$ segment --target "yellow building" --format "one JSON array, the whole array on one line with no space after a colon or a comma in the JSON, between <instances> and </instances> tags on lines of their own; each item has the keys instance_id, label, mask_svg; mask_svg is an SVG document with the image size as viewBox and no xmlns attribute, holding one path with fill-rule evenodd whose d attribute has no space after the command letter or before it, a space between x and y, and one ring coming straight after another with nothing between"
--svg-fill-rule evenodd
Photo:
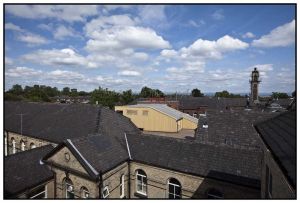
<instances>
[{"instance_id":1,"label":"yellow building","mask_svg":"<svg viewBox=\"0 0 300 203\"><path fill-rule=\"evenodd\" d=\"M171 132L178 132L183 129L196 129L198 124L198 119L174 109L164 104L136 104L138 105L116 106L114 110L131 119L132 122L139 128L145 131Z\"/></svg>"}]
</instances>

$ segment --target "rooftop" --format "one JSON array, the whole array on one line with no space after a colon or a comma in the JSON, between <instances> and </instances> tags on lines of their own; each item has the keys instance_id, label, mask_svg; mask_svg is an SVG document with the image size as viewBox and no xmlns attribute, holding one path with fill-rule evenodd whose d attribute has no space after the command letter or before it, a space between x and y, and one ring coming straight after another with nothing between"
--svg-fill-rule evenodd
<instances>
[{"instance_id":1,"label":"rooftop","mask_svg":"<svg viewBox=\"0 0 300 203\"><path fill-rule=\"evenodd\" d=\"M263 141L271 152L275 160L281 168L283 172L286 176L291 185L295 188L296 184L296 111L291 111L285 112L273 118L263 122L257 123L255 126Z\"/></svg>"},{"instance_id":2,"label":"rooftop","mask_svg":"<svg viewBox=\"0 0 300 203\"><path fill-rule=\"evenodd\" d=\"M26 189L34 187L39 185L44 182L53 178L53 173L48 169L46 165L41 165L40 162L41 158L51 151L54 148L50 145L45 146L33 149L20 153L8 156L4 158L4 190L5 198L12 198L16 195L20 193L25 191Z\"/></svg>"},{"instance_id":3,"label":"rooftop","mask_svg":"<svg viewBox=\"0 0 300 203\"><path fill-rule=\"evenodd\" d=\"M167 115L177 120L184 118L193 122L198 123L198 119L191 116L187 114L181 112L168 106L165 104L138 104L134 105L129 105L125 107L134 108L151 108L162 113Z\"/></svg>"},{"instance_id":4,"label":"rooftop","mask_svg":"<svg viewBox=\"0 0 300 203\"><path fill-rule=\"evenodd\" d=\"M260 148L260 140L253 126L253 122L263 121L278 115L278 113L262 111L250 110L208 110L205 117L200 117L197 130L195 137L197 142L211 145L228 146L236 148L247 149L256 149ZM207 128L202 127L206 124Z\"/></svg>"}]
</instances>

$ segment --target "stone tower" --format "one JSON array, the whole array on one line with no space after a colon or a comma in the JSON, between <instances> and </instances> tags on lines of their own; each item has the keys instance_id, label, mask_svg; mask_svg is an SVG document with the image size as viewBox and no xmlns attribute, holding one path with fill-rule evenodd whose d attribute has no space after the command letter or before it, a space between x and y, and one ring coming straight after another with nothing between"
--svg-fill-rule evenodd
<instances>
[{"instance_id":1,"label":"stone tower","mask_svg":"<svg viewBox=\"0 0 300 203\"><path fill-rule=\"evenodd\" d=\"M251 92L250 97L251 102L256 103L258 103L259 102L258 97L258 86L261 81L259 79L259 73L256 67L255 67L253 71L252 71L250 83Z\"/></svg>"}]
</instances>

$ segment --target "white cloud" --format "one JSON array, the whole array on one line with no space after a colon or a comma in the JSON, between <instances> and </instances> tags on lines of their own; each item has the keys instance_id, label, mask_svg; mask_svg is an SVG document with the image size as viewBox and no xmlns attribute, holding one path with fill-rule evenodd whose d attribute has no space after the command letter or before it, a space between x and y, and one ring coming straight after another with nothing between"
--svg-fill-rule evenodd
<instances>
[{"instance_id":1,"label":"white cloud","mask_svg":"<svg viewBox=\"0 0 300 203\"><path fill-rule=\"evenodd\" d=\"M17 25L16 25L12 23L5 23L5 29L7 30L11 30L21 32L25 31Z\"/></svg>"},{"instance_id":2,"label":"white cloud","mask_svg":"<svg viewBox=\"0 0 300 203\"><path fill-rule=\"evenodd\" d=\"M273 64L259 64L252 66L247 69L248 71L249 69L249 71L254 69L256 67L258 71L262 72L266 72L274 70L273 69Z\"/></svg>"},{"instance_id":3,"label":"white cloud","mask_svg":"<svg viewBox=\"0 0 300 203\"><path fill-rule=\"evenodd\" d=\"M139 15L142 23L154 26L161 26L167 23L167 18L165 12L166 5L143 5L138 7L139 11Z\"/></svg>"},{"instance_id":4,"label":"white cloud","mask_svg":"<svg viewBox=\"0 0 300 203\"><path fill-rule=\"evenodd\" d=\"M9 66L13 64L13 60L10 58L5 56L5 66Z\"/></svg>"},{"instance_id":5,"label":"white cloud","mask_svg":"<svg viewBox=\"0 0 300 203\"><path fill-rule=\"evenodd\" d=\"M260 39L254 40L253 39L252 46L259 47L263 47L267 48L274 47L283 47L288 46L294 43L295 39L295 20L292 20L292 21L286 24L280 26L272 30L269 34L265 35L263 35Z\"/></svg>"},{"instance_id":6,"label":"white cloud","mask_svg":"<svg viewBox=\"0 0 300 203\"><path fill-rule=\"evenodd\" d=\"M75 37L76 35L75 31L70 27L66 27L63 25L59 25L53 33L54 38L56 39L60 39L60 40L64 39L64 38L69 36L70 37Z\"/></svg>"},{"instance_id":7,"label":"white cloud","mask_svg":"<svg viewBox=\"0 0 300 203\"><path fill-rule=\"evenodd\" d=\"M53 26L50 22L50 24L39 24L37 27L44 30L51 31L53 30Z\"/></svg>"},{"instance_id":8,"label":"white cloud","mask_svg":"<svg viewBox=\"0 0 300 203\"><path fill-rule=\"evenodd\" d=\"M20 41L27 43L27 45L32 46L40 45L50 43L48 42L50 41L45 38L37 34L35 34L27 32L28 33L23 33L19 35L18 35L17 39Z\"/></svg>"},{"instance_id":9,"label":"white cloud","mask_svg":"<svg viewBox=\"0 0 300 203\"><path fill-rule=\"evenodd\" d=\"M253 33L249 32L248 32L243 35L241 36L244 38L254 38L255 36Z\"/></svg>"},{"instance_id":10,"label":"white cloud","mask_svg":"<svg viewBox=\"0 0 300 203\"><path fill-rule=\"evenodd\" d=\"M123 71L118 72L118 75L123 76L139 76L142 74L136 71L129 70L125 70Z\"/></svg>"},{"instance_id":11,"label":"white cloud","mask_svg":"<svg viewBox=\"0 0 300 203\"><path fill-rule=\"evenodd\" d=\"M201 26L206 24L204 20L197 21L197 22L193 20L189 20L187 24L193 27L196 27L197 28Z\"/></svg>"},{"instance_id":12,"label":"white cloud","mask_svg":"<svg viewBox=\"0 0 300 203\"><path fill-rule=\"evenodd\" d=\"M176 53L178 52L172 49L171 50L169 49L165 49L160 52L160 53L162 57L171 58L176 57L178 53Z\"/></svg>"},{"instance_id":13,"label":"white cloud","mask_svg":"<svg viewBox=\"0 0 300 203\"><path fill-rule=\"evenodd\" d=\"M213 19L217 20L221 20L225 18L223 9L219 9L217 10L211 15Z\"/></svg>"},{"instance_id":14,"label":"white cloud","mask_svg":"<svg viewBox=\"0 0 300 203\"><path fill-rule=\"evenodd\" d=\"M98 65L88 60L83 56L77 53L72 49L68 48L65 48L65 49L58 50L60 49L44 50L39 50L32 53L23 55L22 58L27 61L30 61L38 64L42 64L46 65L55 66L59 65L60 66L81 66L85 68L94 68Z\"/></svg>"},{"instance_id":15,"label":"white cloud","mask_svg":"<svg viewBox=\"0 0 300 203\"><path fill-rule=\"evenodd\" d=\"M7 70L6 72L5 70L5 76L11 77L15 78L15 77L19 78L20 77L25 78L29 77L33 77L40 76L42 73L42 71L33 69L32 68L22 67L15 67L17 68L12 68Z\"/></svg>"},{"instance_id":16,"label":"white cloud","mask_svg":"<svg viewBox=\"0 0 300 203\"><path fill-rule=\"evenodd\" d=\"M188 48L184 47L180 50L182 57L195 56L201 57L204 58L209 58L218 59L222 58L222 54L228 52L245 49L249 46L248 44L235 38L233 38L227 35L226 35L221 38L220 38L216 41L211 41L200 39L197 40L191 45Z\"/></svg>"},{"instance_id":17,"label":"white cloud","mask_svg":"<svg viewBox=\"0 0 300 203\"><path fill-rule=\"evenodd\" d=\"M57 69L57 70L49 72L45 75L45 78L55 80L81 80L85 78L86 77L82 74L75 72L71 71L61 70Z\"/></svg>"},{"instance_id":18,"label":"white cloud","mask_svg":"<svg viewBox=\"0 0 300 203\"><path fill-rule=\"evenodd\" d=\"M85 21L87 16L93 16L98 14L97 7L99 6L95 5L80 5L80 8L73 10L75 9L73 5L6 5L5 7L5 11L16 16L26 18L34 19L53 18L70 22L81 21L81 22Z\"/></svg>"}]
</instances>

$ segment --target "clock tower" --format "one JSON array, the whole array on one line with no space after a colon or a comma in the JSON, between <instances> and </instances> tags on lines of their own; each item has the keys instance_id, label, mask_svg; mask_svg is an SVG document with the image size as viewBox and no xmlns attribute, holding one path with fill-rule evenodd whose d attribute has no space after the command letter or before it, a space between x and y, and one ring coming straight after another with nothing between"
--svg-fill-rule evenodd
<instances>
[{"instance_id":1,"label":"clock tower","mask_svg":"<svg viewBox=\"0 0 300 203\"><path fill-rule=\"evenodd\" d=\"M261 81L259 79L259 73L256 67L255 67L253 71L252 70L251 79L249 82L250 82L251 90L250 98L253 103L257 103L259 102L258 97L258 86Z\"/></svg>"}]
</instances>

